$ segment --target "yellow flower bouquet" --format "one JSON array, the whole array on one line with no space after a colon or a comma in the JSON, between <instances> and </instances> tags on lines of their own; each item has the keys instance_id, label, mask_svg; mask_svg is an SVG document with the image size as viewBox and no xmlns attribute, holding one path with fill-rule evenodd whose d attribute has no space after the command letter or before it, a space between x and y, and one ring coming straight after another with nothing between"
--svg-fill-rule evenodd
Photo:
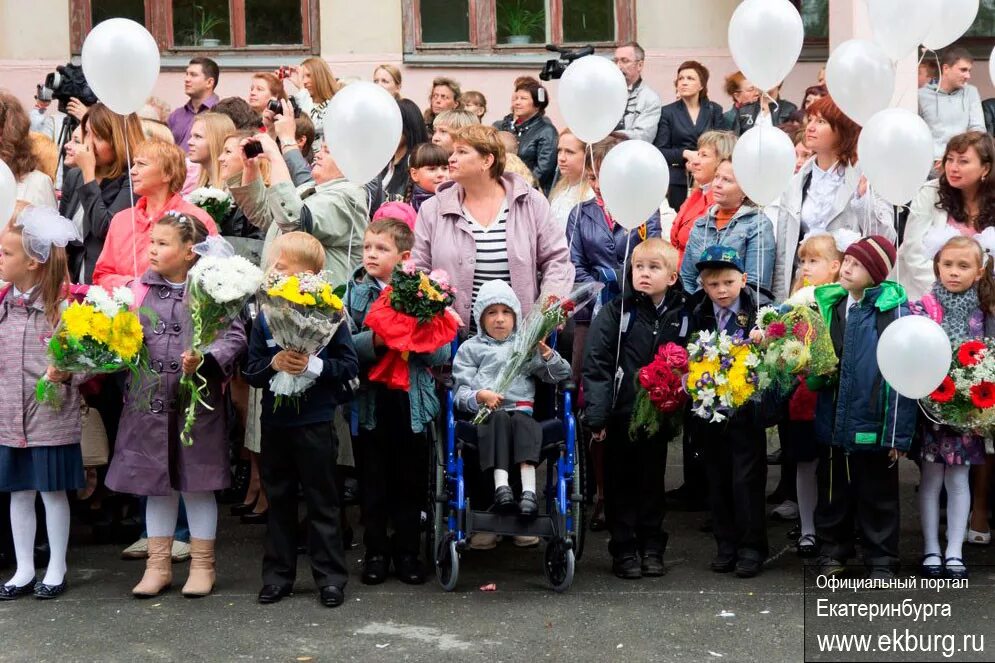
<instances>
[{"instance_id":1,"label":"yellow flower bouquet","mask_svg":"<svg viewBox=\"0 0 995 663\"><path fill-rule=\"evenodd\" d=\"M686 390L692 400L692 413L715 424L722 421L738 408L746 404L757 391L758 379L757 367L760 363L760 356L755 346L739 332L735 335L730 335L726 332L701 331L694 342L688 345L689 360Z\"/></svg>"},{"instance_id":2,"label":"yellow flower bouquet","mask_svg":"<svg viewBox=\"0 0 995 663\"><path fill-rule=\"evenodd\" d=\"M324 271L317 274L305 273L287 275L274 272L269 274L262 285L260 301L266 324L275 342L283 349L314 356L330 342L345 318L344 306L341 297L344 293L344 286L333 287L331 272ZM276 395L275 407L279 407L286 399L296 403L302 393L312 386L315 380L307 374L291 375L285 372L279 372L270 380L270 389Z\"/></svg>"},{"instance_id":3,"label":"yellow flower bouquet","mask_svg":"<svg viewBox=\"0 0 995 663\"><path fill-rule=\"evenodd\" d=\"M136 313L132 312L133 296L130 288L116 287L111 294L99 286L90 286L82 303L74 301L63 310L56 330L49 342L47 350L53 366L60 370L74 373L93 374L112 373L127 369L137 374L147 363L145 355L142 326ZM61 407L62 398L59 386L42 377L36 384L36 400L57 409Z\"/></svg>"}]
</instances>

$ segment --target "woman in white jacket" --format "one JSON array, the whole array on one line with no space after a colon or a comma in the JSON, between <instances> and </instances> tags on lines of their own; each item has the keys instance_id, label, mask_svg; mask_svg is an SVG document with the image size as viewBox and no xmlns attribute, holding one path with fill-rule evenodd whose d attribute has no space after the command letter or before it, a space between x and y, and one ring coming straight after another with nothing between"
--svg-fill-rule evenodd
<instances>
[{"instance_id":1,"label":"woman in white jacket","mask_svg":"<svg viewBox=\"0 0 995 663\"><path fill-rule=\"evenodd\" d=\"M804 237L811 232L830 232L846 228L863 236L879 234L895 242L894 210L884 200L867 193L866 184L856 164L856 150L860 127L839 110L831 98L826 97L812 103L806 111L809 120L806 129L805 144L814 153L794 177L787 191L783 194L777 219L775 260L772 287L774 299L781 302L789 296L794 278L797 248Z\"/></svg>"},{"instance_id":2,"label":"woman in white jacket","mask_svg":"<svg viewBox=\"0 0 995 663\"><path fill-rule=\"evenodd\" d=\"M899 249L897 266L892 276L904 286L910 301L918 300L930 290L935 280L933 261L923 250L923 238L930 229L949 224L965 235L972 236L986 227L995 226L995 184L990 176L995 156L995 144L987 132L973 131L954 136L948 143L942 159L942 171L939 179L925 183L912 203L902 245Z\"/></svg>"},{"instance_id":3,"label":"woman in white jacket","mask_svg":"<svg viewBox=\"0 0 995 663\"><path fill-rule=\"evenodd\" d=\"M289 80L298 89L292 95L302 112L309 115L315 128L315 139L312 146L314 155L319 152L323 144L324 119L329 103L340 87L329 66L321 57L309 57L302 62L300 66L292 70Z\"/></svg>"}]
</instances>

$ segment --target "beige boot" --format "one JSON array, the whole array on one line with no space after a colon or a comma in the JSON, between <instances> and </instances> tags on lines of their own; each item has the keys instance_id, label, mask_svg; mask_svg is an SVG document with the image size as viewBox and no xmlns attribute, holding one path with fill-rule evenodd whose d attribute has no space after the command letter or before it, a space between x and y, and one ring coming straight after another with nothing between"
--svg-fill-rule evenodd
<instances>
[{"instance_id":1,"label":"beige boot","mask_svg":"<svg viewBox=\"0 0 995 663\"><path fill-rule=\"evenodd\" d=\"M171 556L173 537L148 537L148 554L145 572L141 581L132 590L134 596L141 598L148 598L156 596L169 587L172 579Z\"/></svg>"},{"instance_id":2,"label":"beige boot","mask_svg":"<svg viewBox=\"0 0 995 663\"><path fill-rule=\"evenodd\" d=\"M188 579L182 590L183 597L194 598L210 595L216 579L215 566L215 540L191 538L191 561Z\"/></svg>"}]
</instances>

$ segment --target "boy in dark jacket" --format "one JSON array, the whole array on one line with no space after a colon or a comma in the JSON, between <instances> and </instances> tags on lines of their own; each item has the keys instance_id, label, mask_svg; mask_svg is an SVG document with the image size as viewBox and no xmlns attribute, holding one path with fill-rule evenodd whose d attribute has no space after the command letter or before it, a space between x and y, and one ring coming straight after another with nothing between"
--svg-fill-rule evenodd
<instances>
[{"instance_id":1,"label":"boy in dark jacket","mask_svg":"<svg viewBox=\"0 0 995 663\"><path fill-rule=\"evenodd\" d=\"M426 577L418 558L421 515L425 497L425 475L420 469L428 466L427 427L441 410L429 367L446 364L452 354L448 344L430 354L412 354L409 358L410 387L408 392L388 388L383 384L366 381L357 396L355 408L358 412L359 435L355 449L360 473L361 499L366 553L361 581L369 585L384 583L392 562L396 576L407 584L422 584ZM363 267L358 270L349 291L346 306L355 326L352 337L363 375L367 374L384 354L386 346L364 323L371 306L379 297L397 265L410 257L414 236L409 226L399 219L387 218L372 222L364 236ZM393 526L393 537L388 537L388 519Z\"/></svg>"},{"instance_id":2,"label":"boy in dark jacket","mask_svg":"<svg viewBox=\"0 0 995 663\"><path fill-rule=\"evenodd\" d=\"M839 361L838 377L833 384L820 385L815 422L816 441L821 446L818 473L819 497L815 516L817 536L821 544L820 572L830 576L844 571L847 560L855 554L855 524L860 533L864 560L872 578L891 579L898 563L899 521L899 490L897 460L908 451L915 424L916 403L892 390L881 375L875 356L880 332L895 319L897 311L909 316L904 289L899 284L884 280L895 264L896 247L881 236L868 236L850 245L845 252L838 283L817 287L816 298L821 314L827 323Z\"/></svg>"},{"instance_id":3,"label":"boy in dark jacket","mask_svg":"<svg viewBox=\"0 0 995 663\"><path fill-rule=\"evenodd\" d=\"M358 375L358 362L348 325L342 324L327 345L311 357L277 347L268 328L264 314L260 311L253 326L245 375L250 385L262 389L260 474L270 504L263 563L263 586L258 595L259 603L275 603L292 594L296 574L298 515L297 489L302 486L309 525L308 548L314 580L320 591L319 601L328 608L342 605L348 573L343 549L338 491L334 481L338 442L333 423L336 407L348 399L351 392L348 384ZM285 274L322 271L325 264L324 248L314 237L302 232L282 234L272 245L273 270ZM277 405L268 383L277 371L309 375L317 380L296 402Z\"/></svg>"},{"instance_id":4,"label":"boy in dark jacket","mask_svg":"<svg viewBox=\"0 0 995 663\"><path fill-rule=\"evenodd\" d=\"M609 545L615 576L629 580L665 574L663 556L668 538L662 527L665 510L664 481L668 439L631 439L629 425L636 394L636 381L639 370L653 361L659 347L669 342L686 345L690 328L684 294L677 282L677 250L660 238L651 238L639 244L634 251L625 296L614 300L601 309L593 322L587 341L587 354L583 369L587 425L598 443L608 438L605 448L605 498L606 518L611 537Z\"/></svg>"},{"instance_id":5,"label":"boy in dark jacket","mask_svg":"<svg viewBox=\"0 0 995 663\"><path fill-rule=\"evenodd\" d=\"M711 423L690 415L693 441L702 451L708 482L714 533L718 551L710 568L719 574L734 571L738 577L746 578L756 576L768 554L766 527L765 489L767 476L765 428L756 404L748 403L735 411L725 422ZM759 296L748 285L742 258L730 247L715 245L705 250L696 264L703 291L693 299L692 322L692 341L700 331L725 331L731 335L748 335L755 325Z\"/></svg>"}]
</instances>

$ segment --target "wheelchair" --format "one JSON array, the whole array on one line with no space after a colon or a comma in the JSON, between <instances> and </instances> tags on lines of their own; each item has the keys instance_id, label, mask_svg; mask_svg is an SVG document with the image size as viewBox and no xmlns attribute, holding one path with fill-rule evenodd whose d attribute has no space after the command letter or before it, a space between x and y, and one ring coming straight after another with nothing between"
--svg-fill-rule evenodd
<instances>
[{"instance_id":1,"label":"wheelchair","mask_svg":"<svg viewBox=\"0 0 995 663\"><path fill-rule=\"evenodd\" d=\"M450 378L445 384L443 420L440 435L434 435L434 443L430 445L430 508L425 547L426 560L434 560L437 579L445 591L455 590L459 576L461 556L469 547L469 538L473 533L484 532L507 536L536 536L545 542L544 573L552 588L558 592L566 591L573 582L576 564L583 554L586 507L584 496L584 453L576 444L577 423L573 409L575 386L569 381L554 385L541 384L537 387L536 418L542 427L543 437L540 460L547 467L544 496L539 513L534 519L524 519L518 514L504 514L473 508L467 488L466 471L480 473L476 460L477 441L476 428L468 421L460 419L455 411L453 382ZM467 465L465 460L468 453L473 460Z\"/></svg>"}]
</instances>

